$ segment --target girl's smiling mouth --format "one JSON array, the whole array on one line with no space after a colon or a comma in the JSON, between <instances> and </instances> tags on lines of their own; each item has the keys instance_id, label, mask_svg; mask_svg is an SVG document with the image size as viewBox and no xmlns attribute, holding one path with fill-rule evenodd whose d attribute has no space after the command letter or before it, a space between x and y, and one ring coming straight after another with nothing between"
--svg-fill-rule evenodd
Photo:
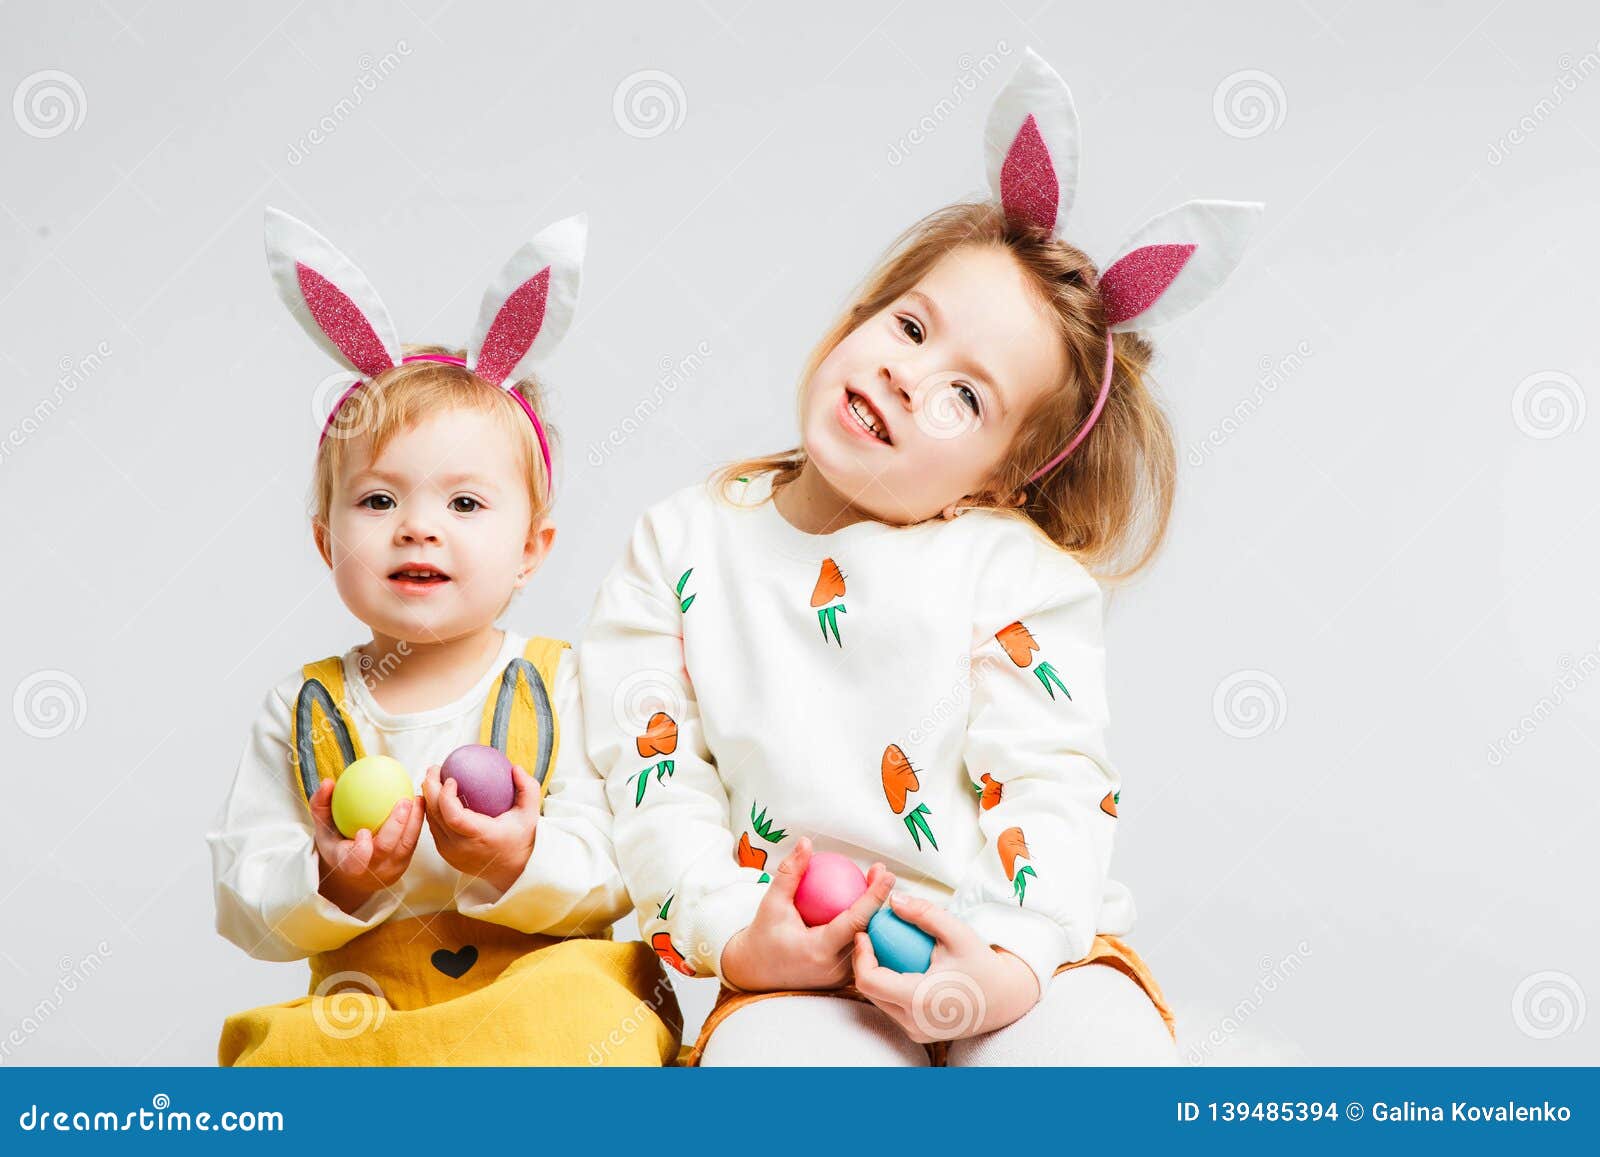
<instances>
[{"instance_id":1,"label":"girl's smiling mouth","mask_svg":"<svg viewBox=\"0 0 1600 1157\"><path fill-rule=\"evenodd\" d=\"M886 420L882 414L868 398L846 386L837 411L837 415L841 425L857 435L885 445L893 445Z\"/></svg>"},{"instance_id":2,"label":"girl's smiling mouth","mask_svg":"<svg viewBox=\"0 0 1600 1157\"><path fill-rule=\"evenodd\" d=\"M390 573L388 580L391 586L404 594L412 594L425 593L441 587L452 581L448 575L429 564L416 563L406 565Z\"/></svg>"}]
</instances>

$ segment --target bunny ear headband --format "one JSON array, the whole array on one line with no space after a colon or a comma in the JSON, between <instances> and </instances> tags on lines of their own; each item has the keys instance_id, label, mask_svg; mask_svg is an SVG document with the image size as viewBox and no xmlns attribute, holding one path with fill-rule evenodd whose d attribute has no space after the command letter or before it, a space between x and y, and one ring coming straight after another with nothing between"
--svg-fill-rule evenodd
<instances>
[{"instance_id":1,"label":"bunny ear headband","mask_svg":"<svg viewBox=\"0 0 1600 1157\"><path fill-rule=\"evenodd\" d=\"M587 227L581 214L547 227L513 254L485 292L465 359L436 354L402 355L400 342L386 306L362 271L316 231L290 215L270 207L266 210L264 232L269 271L279 294L293 316L321 348L362 377L339 398L323 427L323 439L343 403L371 377L395 366L416 361L434 361L463 366L484 380L507 391L525 412L536 432L548 483L552 481L550 451L542 424L527 401L511 388L557 345L570 324L577 300Z\"/></svg>"},{"instance_id":2,"label":"bunny ear headband","mask_svg":"<svg viewBox=\"0 0 1600 1157\"><path fill-rule=\"evenodd\" d=\"M1151 219L1125 242L1100 275L1098 283L1109 331L1104 374L1092 412L1067 446L1028 479L1033 482L1058 465L1086 436L1104 408L1112 378L1114 349L1110 334L1163 324L1184 313L1209 296L1236 267L1264 206L1256 202L1192 200ZM987 120L984 148L989 185L1009 220L1061 235L1076 190L1079 155L1079 125L1070 92L1058 74L1029 48L1016 74L997 97Z\"/></svg>"}]
</instances>

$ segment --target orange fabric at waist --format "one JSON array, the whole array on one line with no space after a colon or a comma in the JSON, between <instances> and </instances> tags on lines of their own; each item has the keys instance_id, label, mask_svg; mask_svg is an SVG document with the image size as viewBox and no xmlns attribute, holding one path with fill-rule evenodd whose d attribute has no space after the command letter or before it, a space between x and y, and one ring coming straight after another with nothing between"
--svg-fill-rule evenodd
<instances>
[{"instance_id":1,"label":"orange fabric at waist","mask_svg":"<svg viewBox=\"0 0 1600 1157\"><path fill-rule=\"evenodd\" d=\"M1061 965L1055 975L1090 964L1101 964L1117 968L1141 987L1152 1000L1172 1036L1176 1040L1175 1017L1149 968L1133 949L1117 936L1097 935L1089 954L1080 960ZM723 987L692 1048L685 1048L679 1059L681 1065L696 1066L712 1034L723 1021L743 1007L762 1000L786 996L833 996L867 1002L867 998L850 985L836 990L783 990L768 992L740 992ZM933 1063L942 1065L948 1045L940 1043L928 1046Z\"/></svg>"}]
</instances>

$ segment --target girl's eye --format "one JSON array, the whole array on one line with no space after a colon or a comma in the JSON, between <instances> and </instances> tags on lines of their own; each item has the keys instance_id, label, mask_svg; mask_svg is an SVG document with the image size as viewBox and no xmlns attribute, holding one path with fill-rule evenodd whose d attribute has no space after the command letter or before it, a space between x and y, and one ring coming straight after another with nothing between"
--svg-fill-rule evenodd
<instances>
[{"instance_id":1,"label":"girl's eye","mask_svg":"<svg viewBox=\"0 0 1600 1157\"><path fill-rule=\"evenodd\" d=\"M902 314L898 319L902 331L915 343L920 345L924 339L924 334L922 328L915 318Z\"/></svg>"},{"instance_id":2,"label":"girl's eye","mask_svg":"<svg viewBox=\"0 0 1600 1157\"><path fill-rule=\"evenodd\" d=\"M385 511L393 509L394 501L391 497L385 494L374 494L363 499L358 505L378 511Z\"/></svg>"},{"instance_id":3,"label":"girl's eye","mask_svg":"<svg viewBox=\"0 0 1600 1157\"><path fill-rule=\"evenodd\" d=\"M458 496L452 500L452 509L459 513L471 513L480 507L481 503L476 499L469 496ZM465 507L460 506L463 503L470 504Z\"/></svg>"},{"instance_id":4,"label":"girl's eye","mask_svg":"<svg viewBox=\"0 0 1600 1157\"><path fill-rule=\"evenodd\" d=\"M957 383L956 388L961 394L963 399L972 411L976 414L980 413L979 401L977 396L973 390L965 384Z\"/></svg>"}]
</instances>

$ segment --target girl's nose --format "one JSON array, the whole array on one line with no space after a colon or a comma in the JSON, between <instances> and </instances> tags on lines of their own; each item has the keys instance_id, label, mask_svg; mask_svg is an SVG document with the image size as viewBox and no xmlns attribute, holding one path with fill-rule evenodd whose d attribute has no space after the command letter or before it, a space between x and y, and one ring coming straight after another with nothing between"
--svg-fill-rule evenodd
<instances>
[{"instance_id":1,"label":"girl's nose","mask_svg":"<svg viewBox=\"0 0 1600 1157\"><path fill-rule=\"evenodd\" d=\"M397 531L397 541L402 544L439 543L439 537L435 527L413 516L402 521Z\"/></svg>"},{"instance_id":2,"label":"girl's nose","mask_svg":"<svg viewBox=\"0 0 1600 1157\"><path fill-rule=\"evenodd\" d=\"M907 408L911 408L914 388L909 368L899 363L886 363L880 370L880 377L885 387Z\"/></svg>"}]
</instances>

